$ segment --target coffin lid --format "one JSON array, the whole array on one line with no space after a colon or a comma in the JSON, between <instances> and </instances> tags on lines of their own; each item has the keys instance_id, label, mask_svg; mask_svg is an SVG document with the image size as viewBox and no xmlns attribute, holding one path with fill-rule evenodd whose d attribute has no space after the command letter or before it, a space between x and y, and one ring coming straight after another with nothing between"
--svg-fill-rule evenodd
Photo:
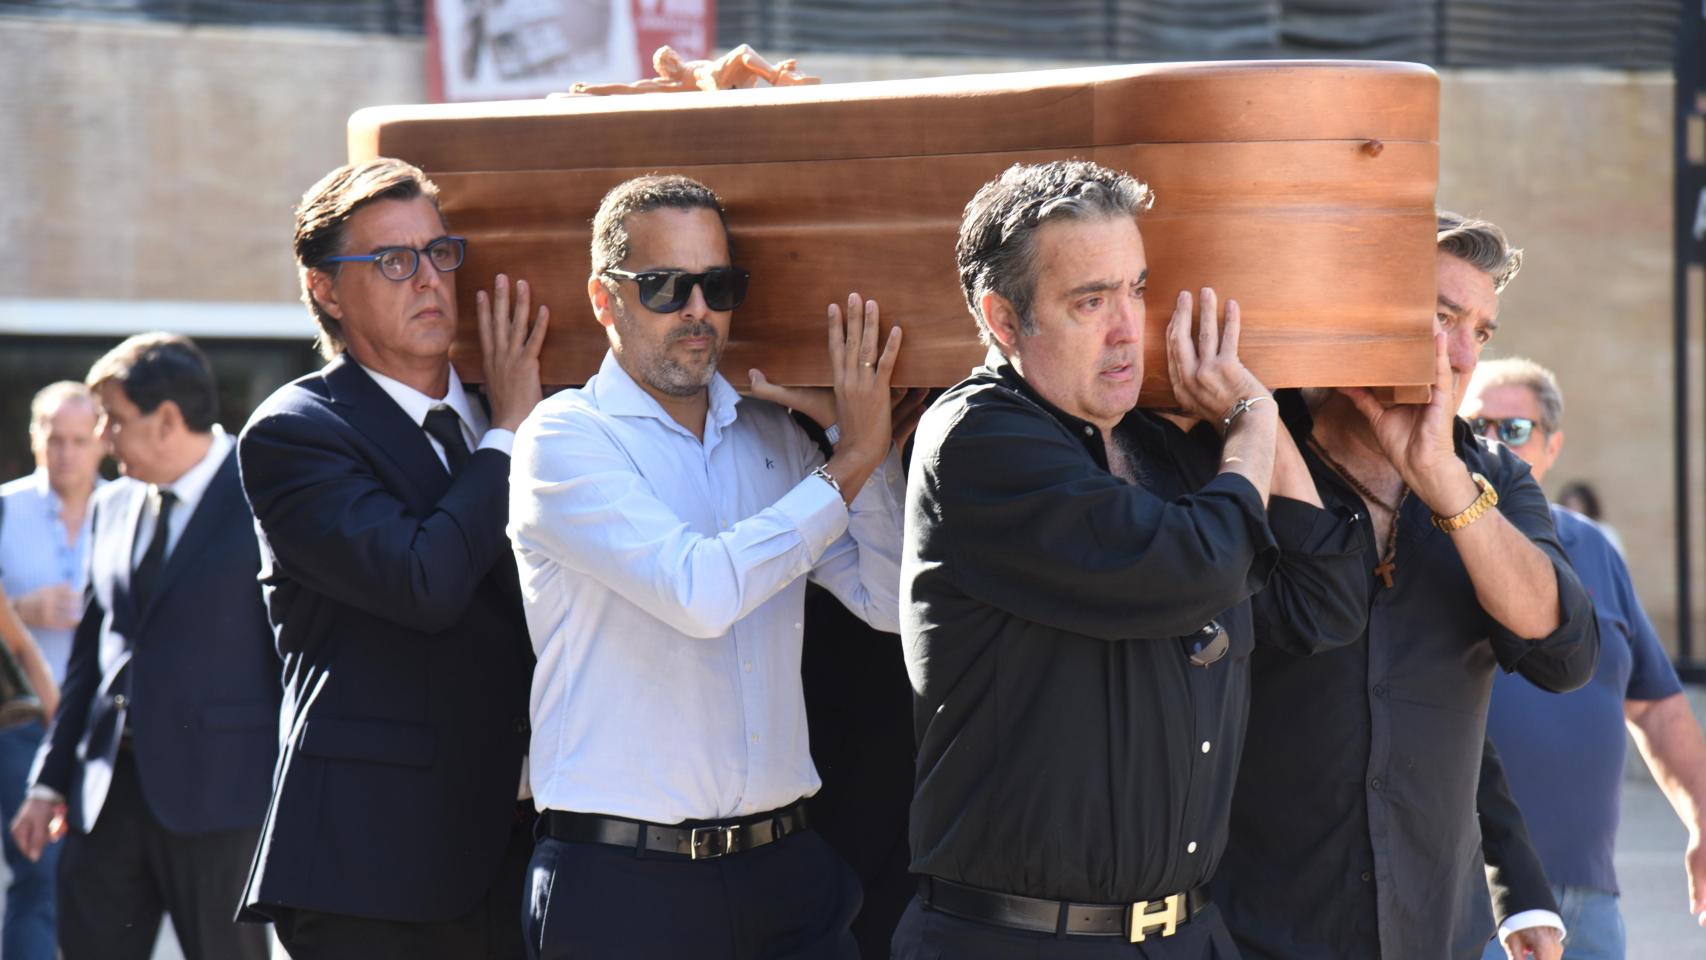
<instances>
[{"instance_id":1,"label":"coffin lid","mask_svg":"<svg viewBox=\"0 0 1706 960\"><path fill-rule=\"evenodd\" d=\"M1307 140L1433 141L1437 139L1437 110L1416 109L1418 102L1437 102L1438 76L1423 64L1371 61L1287 61L1282 60L1102 66L1014 73L722 91L452 104L371 107L358 111L349 121L351 158L431 156L430 170L498 172L553 168L659 167L728 163L847 159L1063 149L1135 143ZM751 123L736 119L739 113L786 104L787 123ZM445 138L445 121L478 121L480 136Z\"/></svg>"}]
</instances>

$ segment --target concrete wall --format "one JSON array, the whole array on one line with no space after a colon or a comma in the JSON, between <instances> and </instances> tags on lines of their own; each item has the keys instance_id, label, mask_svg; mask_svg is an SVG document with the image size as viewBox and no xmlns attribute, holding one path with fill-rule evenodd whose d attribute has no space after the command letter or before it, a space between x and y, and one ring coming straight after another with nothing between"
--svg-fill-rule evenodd
<instances>
[{"instance_id":1,"label":"concrete wall","mask_svg":"<svg viewBox=\"0 0 1706 960\"><path fill-rule=\"evenodd\" d=\"M297 295L288 244L291 206L311 181L344 158L344 121L357 106L422 99L424 53L420 41L274 30L230 30L0 18L0 61L10 68L0 91L0 258L0 298L84 298L290 302ZM1556 483L1579 477L1595 483L1626 543L1637 584L1663 634L1674 634L1670 292L1671 82L1668 76L1590 71L1453 72L1443 78L1441 200L1449 206L1495 218L1529 251L1528 267L1508 292L1493 355L1529 354L1558 370L1569 398L1567 442ZM1038 68L1056 64L996 59L929 59L812 54L803 66L831 82ZM1706 576L1695 586L1697 634L1706 645ZM1690 347L1693 370L1703 370L1699 340Z\"/></svg>"}]
</instances>

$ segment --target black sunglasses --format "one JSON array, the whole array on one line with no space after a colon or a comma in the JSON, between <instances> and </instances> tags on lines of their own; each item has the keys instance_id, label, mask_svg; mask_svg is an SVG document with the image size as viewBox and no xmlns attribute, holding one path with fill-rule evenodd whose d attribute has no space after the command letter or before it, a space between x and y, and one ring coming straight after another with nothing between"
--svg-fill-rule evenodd
<instances>
[{"instance_id":1,"label":"black sunglasses","mask_svg":"<svg viewBox=\"0 0 1706 960\"><path fill-rule=\"evenodd\" d=\"M1215 620L1211 620L1197 631L1181 639L1189 655L1189 661L1193 666L1206 667L1224 657L1229 649L1229 640L1226 630Z\"/></svg>"},{"instance_id":2,"label":"black sunglasses","mask_svg":"<svg viewBox=\"0 0 1706 960\"><path fill-rule=\"evenodd\" d=\"M695 285L699 286L710 309L720 312L733 310L744 301L750 276L748 271L735 267L717 267L696 274L680 270L664 270L635 273L608 267L602 273L615 278L636 281L641 304L655 313L675 313L685 306Z\"/></svg>"},{"instance_id":3,"label":"black sunglasses","mask_svg":"<svg viewBox=\"0 0 1706 960\"><path fill-rule=\"evenodd\" d=\"M1489 427L1495 428L1498 439L1510 446L1520 446L1528 442L1536 426L1536 422L1528 418L1516 417L1500 419L1493 419L1482 417L1474 417L1468 423L1475 434L1485 436Z\"/></svg>"}]
</instances>

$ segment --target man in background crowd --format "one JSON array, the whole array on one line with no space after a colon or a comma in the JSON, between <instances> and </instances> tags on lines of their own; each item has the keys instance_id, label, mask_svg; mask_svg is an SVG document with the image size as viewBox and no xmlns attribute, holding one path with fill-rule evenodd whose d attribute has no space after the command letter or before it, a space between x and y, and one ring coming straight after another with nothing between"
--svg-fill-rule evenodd
<instances>
[{"instance_id":1,"label":"man in background crowd","mask_svg":"<svg viewBox=\"0 0 1706 960\"><path fill-rule=\"evenodd\" d=\"M1690 909L1706 925L1706 847L1701 841L1706 819L1706 743L1675 672L1633 588L1623 557L1594 522L1556 503L1551 508L1559 542L1592 599L1601 635L1600 657L1591 681L1581 689L1562 696L1549 695L1516 675L1495 676L1488 726L1568 927L1565 960L1609 960L1626 954L1613 858L1624 768L1627 727L1654 777L1687 828L1689 839L1685 860ZM1502 443L1529 465L1536 481L1542 481L1562 452L1564 399L1553 373L1529 359L1487 361L1477 369L1461 412L1475 432ZM1504 952L1490 944L1487 960L1498 960Z\"/></svg>"},{"instance_id":2,"label":"man in background crowd","mask_svg":"<svg viewBox=\"0 0 1706 960\"><path fill-rule=\"evenodd\" d=\"M265 929L236 924L231 913L258 835L272 776L280 695L278 665L258 586L259 554L252 521L242 497L232 439L218 426L216 385L205 356L186 337L145 333L126 340L93 364L87 379L99 402L101 435L126 478L102 489L92 501L89 600L75 635L61 703L32 771L29 797L11 828L19 848L32 860L69 825L59 870L58 938L66 960L149 957L164 913L168 914L189 960L264 960L270 949Z\"/></svg>"},{"instance_id":3,"label":"man in background crowd","mask_svg":"<svg viewBox=\"0 0 1706 960\"><path fill-rule=\"evenodd\" d=\"M100 481L97 471L103 451L96 435L96 403L85 385L75 381L60 381L42 388L31 401L29 435L36 471L0 487L0 506L6 517L0 524L0 579L19 616L34 637L53 683L63 683L73 631L82 613L89 538L89 501ZM37 860L23 856L8 832L3 847L12 878L5 895L5 916L0 928L0 955L11 960L52 960L55 954L54 880L61 845L50 845ZM10 823L22 805L29 769L46 729L42 722L30 722L0 732L0 822ZM32 677L39 694L43 685Z\"/></svg>"}]
</instances>

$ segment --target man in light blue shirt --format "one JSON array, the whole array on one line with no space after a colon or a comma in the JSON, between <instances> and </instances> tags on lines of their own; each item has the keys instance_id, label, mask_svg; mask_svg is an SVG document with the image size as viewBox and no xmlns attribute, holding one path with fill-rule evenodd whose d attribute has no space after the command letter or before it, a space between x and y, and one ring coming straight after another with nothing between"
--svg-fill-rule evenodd
<instances>
[{"instance_id":1,"label":"man in light blue shirt","mask_svg":"<svg viewBox=\"0 0 1706 960\"><path fill-rule=\"evenodd\" d=\"M1624 957L1625 939L1613 863L1627 727L1657 781L1690 832L1685 860L1691 912L1706 912L1706 846L1701 845L1706 819L1706 743L1658 637L1641 606L1620 553L1592 521L1555 503L1551 508L1560 544L1592 598L1601 636L1600 656L1592 680L1581 689L1560 695L1543 692L1516 675L1495 675L1487 729L1503 760L1511 788L1557 898L1569 936L1565 943L1565 960L1609 960ZM1476 431L1505 442L1541 480L1562 451L1563 398L1552 373L1529 359L1501 359L1479 365L1461 410ZM1487 960L1504 956L1496 943L1488 947Z\"/></svg>"},{"instance_id":2,"label":"man in light blue shirt","mask_svg":"<svg viewBox=\"0 0 1706 960\"><path fill-rule=\"evenodd\" d=\"M901 337L896 329L879 353L878 307L850 297L845 324L838 307L828 308L833 393L777 392L839 437L828 460L780 405L738 395L716 368L748 276L734 264L720 202L707 187L685 178L652 176L624 183L606 196L594 221L590 298L611 345L598 373L586 386L545 399L517 432L511 475L510 526L537 665L532 686L532 786L543 820L531 872L525 935L532 957L854 958L858 953L848 928L861 899L853 873L805 823L802 801L821 786L810 756L800 675L805 580L819 582L874 628L897 630L902 477L894 442L914 418L892 410L889 381Z\"/></svg>"},{"instance_id":3,"label":"man in light blue shirt","mask_svg":"<svg viewBox=\"0 0 1706 960\"><path fill-rule=\"evenodd\" d=\"M90 529L87 505L98 483L102 448L96 435L96 406L86 386L73 380L46 385L31 403L30 438L36 471L0 486L5 519L0 525L0 583L37 642L55 685L63 681L73 633L82 613ZM4 922L0 927L0 956L29 960L54 958L54 879L60 845L50 845L38 862L22 856L8 831L4 832L4 852L13 877L7 892ZM22 803L29 769L44 732L44 724L34 722L0 732L0 815L9 825Z\"/></svg>"}]
</instances>

